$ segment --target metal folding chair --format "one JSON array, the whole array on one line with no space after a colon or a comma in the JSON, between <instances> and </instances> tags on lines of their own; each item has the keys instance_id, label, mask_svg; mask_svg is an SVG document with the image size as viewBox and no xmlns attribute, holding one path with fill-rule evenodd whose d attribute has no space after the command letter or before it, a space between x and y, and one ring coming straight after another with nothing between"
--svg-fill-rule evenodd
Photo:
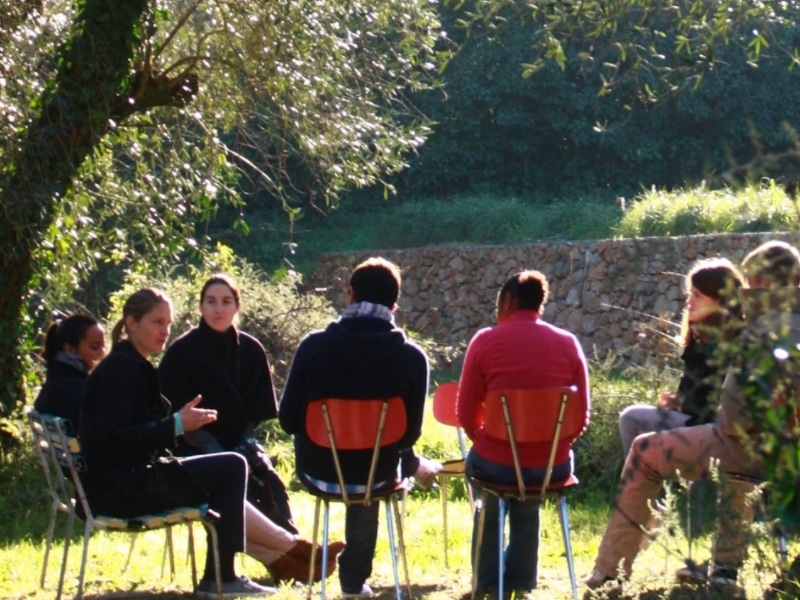
<instances>
[{"instance_id":1,"label":"metal folding chair","mask_svg":"<svg viewBox=\"0 0 800 600\"><path fill-rule=\"evenodd\" d=\"M334 493L326 492L311 485L305 484L306 490L316 498L313 534L313 546L310 564L307 598L311 599L313 586L313 568L315 563L320 512L320 506L324 505L322 553L322 565L327 564L330 502L339 502L349 505L368 505L375 501L384 500L395 585L396 598L400 600L402 596L398 568L398 547L404 570L408 597L412 598L405 551L402 520L399 509L397 497L405 489L406 481L400 481L387 488L373 489L376 466L382 448L395 444L403 438L407 427L405 407L401 397L393 397L386 399L321 399L310 402L305 413L306 434L312 443L330 450L337 474L339 492ZM364 493L348 493L341 465L342 454L351 451L373 450ZM322 577L320 598L325 599L325 576ZM392 512L397 525L398 543L396 548Z\"/></svg>"},{"instance_id":2,"label":"metal folding chair","mask_svg":"<svg viewBox=\"0 0 800 600\"><path fill-rule=\"evenodd\" d=\"M458 382L446 382L438 385L434 391L433 406L434 418L441 423L455 428L458 436L461 458L443 461L443 469L437 476L440 485L442 506L444 551L445 566L449 568L448 543L448 480L453 477L465 477L466 491L471 509L474 510L474 502L471 488L465 474L465 462L467 455L467 450L465 436L463 430L459 424L456 412L456 403L458 386Z\"/></svg>"},{"instance_id":3,"label":"metal folding chair","mask_svg":"<svg viewBox=\"0 0 800 600\"><path fill-rule=\"evenodd\" d=\"M215 572L218 596L222 599L222 591L215 517L207 505L179 507L162 513L123 518L106 515L94 515L87 500L78 472L86 471L86 464L80 453L80 444L74 433L70 422L66 419L30 410L28 417L36 448L42 464L52 501L40 585L44 588L46 573L58 512L66 514L67 519L63 552L56 600L60 599L62 594L69 550L74 524L80 505L85 523L82 555L76 599L82 598L85 570L88 554L89 538L93 529L124 532L134 534L128 554L125 569L130 561L136 534L145 530L165 528L171 575L175 574L171 528L175 525L188 524L190 558L192 573L193 590L197 588L197 580L192 523L198 520L208 531L215 563Z\"/></svg>"},{"instance_id":4,"label":"metal folding chair","mask_svg":"<svg viewBox=\"0 0 800 600\"><path fill-rule=\"evenodd\" d=\"M577 400L577 389L573 387L556 387L552 388L496 390L487 393L484 411L484 426L485 434L496 440L509 444L512 452L517 481L516 485L504 485L488 479L471 477L472 481L482 488L480 507L485 504L488 494L497 496L499 504L499 555L498 596L503 599L503 552L505 544L504 526L506 510L506 500L513 499L524 501L538 497L542 502L551 495L557 499L563 539L568 566L573 599L577 600L578 594L571 543L565 491L578 485L578 479L573 475L562 481L552 482L551 477L558 445L561 440L573 440L583 431L585 416ZM550 448L544 481L537 485L524 484L518 450L519 444L549 444ZM473 600L477 590L477 578L485 518L485 512L481 510L479 518L473 572Z\"/></svg>"}]
</instances>

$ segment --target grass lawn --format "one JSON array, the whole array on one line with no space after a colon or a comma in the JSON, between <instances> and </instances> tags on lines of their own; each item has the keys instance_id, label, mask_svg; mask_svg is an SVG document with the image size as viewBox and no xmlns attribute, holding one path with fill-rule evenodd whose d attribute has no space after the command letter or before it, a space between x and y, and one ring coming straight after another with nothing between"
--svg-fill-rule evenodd
<instances>
[{"instance_id":1,"label":"grass lawn","mask_svg":"<svg viewBox=\"0 0 800 600\"><path fill-rule=\"evenodd\" d=\"M468 598L471 582L469 555L471 524L469 505L462 499L449 504L449 568L445 567L443 546L441 505L436 495L415 496L408 500L405 533L411 581L415 597L436 600ZM126 535L95 533L90 543L90 559L87 568L85 592L89 598L156 598L169 599L190 597L191 583L185 528L175 530L177 576L174 582L161 575L164 540L164 531L147 532L138 537L129 572L122 573L130 538ZM627 588L627 597L683 599L687 598L722 598L727 596L710 594L701 589L677 586L672 577L690 548L679 526L675 526L672 535L665 534L638 558L634 578ZM54 598L63 543L59 540L51 556L46 589L39 589L38 583L44 547L43 532L38 532L35 541L29 538L0 548L0 597L42 599ZM533 598L544 600L570 598L570 586L557 515L553 504L548 503L543 511L538 586ZM597 548L606 520L607 508L586 508L574 502L569 510L577 575L581 580L590 573ZM387 546L382 512L380 535L371 584L381 599L394 598L392 569ZM764 552L759 568L748 565L746 580L747 598L760 598L774 576L764 565L773 558L770 551L759 546L751 549L751 559ZM292 502L300 530L310 538L313 521L313 501L301 492L293 492ZM75 596L81 542L76 536L70 551L65 597ZM244 556L239 561L239 571L258 581L266 581L266 570L256 561ZM332 509L331 539L343 539L343 515L341 505ZM693 556L701 560L708 556L709 540L707 536L693 542ZM274 598L279 599L305 598L304 589L284 587ZM327 595L334 599L340 591L336 574L328 580ZM200 527L196 527L198 554L203 558L205 542ZM596 597L580 585L579 594L586 598Z\"/></svg>"}]
</instances>

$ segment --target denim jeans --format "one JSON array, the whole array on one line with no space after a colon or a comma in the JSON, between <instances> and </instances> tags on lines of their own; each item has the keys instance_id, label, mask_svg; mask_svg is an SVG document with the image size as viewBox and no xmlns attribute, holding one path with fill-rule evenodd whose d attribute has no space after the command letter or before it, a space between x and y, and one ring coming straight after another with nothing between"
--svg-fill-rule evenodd
<instances>
[{"instance_id":1,"label":"denim jeans","mask_svg":"<svg viewBox=\"0 0 800 600\"><path fill-rule=\"evenodd\" d=\"M345 533L346 547L339 556L339 576L342 592L359 592L366 581L372 573L372 565L377 539L379 520L379 511L384 501L375 500L369 506L359 505L350 505L346 510Z\"/></svg>"},{"instance_id":2,"label":"denim jeans","mask_svg":"<svg viewBox=\"0 0 800 600\"><path fill-rule=\"evenodd\" d=\"M504 589L510 591L515 589L533 590L536 586L538 563L538 549L540 529L540 500L519 501L514 499L506 501L509 524L509 541L504 552ZM484 527L479 561L477 586L480 591L499 588L498 542L499 528L499 501L495 495L488 494L484 506L475 511L472 544L473 569L480 513L480 509L485 512ZM513 484L517 481L514 468L488 461L471 449L466 462L467 475L477 475L504 483ZM524 483L533 484L542 482L545 474L545 468L522 468ZM572 472L572 458L566 462L555 467L550 480L557 481L567 478ZM476 498L480 496L482 489L475 485L474 493Z\"/></svg>"}]
</instances>

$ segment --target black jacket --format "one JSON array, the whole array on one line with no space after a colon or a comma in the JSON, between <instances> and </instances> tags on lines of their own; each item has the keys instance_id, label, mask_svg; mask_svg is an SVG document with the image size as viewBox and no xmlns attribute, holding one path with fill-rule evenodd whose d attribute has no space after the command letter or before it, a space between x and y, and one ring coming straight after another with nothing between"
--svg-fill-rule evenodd
<instances>
[{"instance_id":1,"label":"black jacket","mask_svg":"<svg viewBox=\"0 0 800 600\"><path fill-rule=\"evenodd\" d=\"M403 331L387 321L371 317L346 318L332 323L324 330L311 333L300 344L293 360L279 408L280 424L286 432L295 435L296 466L298 471L324 481L336 482L337 478L330 451L311 443L304 433L306 405L309 401L322 398L372 399L401 396L405 405L408 426L405 437L396 446L388 448L381 453L376 472L376 482L394 479L402 453L404 476L413 473L418 463L411 449L421 433L424 405L427 396L428 368L427 358L421 348L407 339ZM372 451L345 451L342 465L346 483L365 484Z\"/></svg>"},{"instance_id":2,"label":"black jacket","mask_svg":"<svg viewBox=\"0 0 800 600\"><path fill-rule=\"evenodd\" d=\"M200 407L219 411L217 421L204 427L203 431L214 436L224 450L231 450L261 422L277 417L277 404L266 353L260 342L253 337L232 327L223 333L215 332L202 319L199 325L172 342L160 363L159 370L163 392L172 404L173 411L177 411L198 394L203 395Z\"/></svg>"},{"instance_id":3,"label":"black jacket","mask_svg":"<svg viewBox=\"0 0 800 600\"><path fill-rule=\"evenodd\" d=\"M197 504L206 500L206 494L170 455L167 449L175 446L175 428L168 401L161 395L158 372L150 362L138 353L127 340L116 343L109 355L100 362L89 377L81 412L80 439L88 470L83 479L90 505L95 513L129 516L154 512L181 505Z\"/></svg>"},{"instance_id":4,"label":"black jacket","mask_svg":"<svg viewBox=\"0 0 800 600\"><path fill-rule=\"evenodd\" d=\"M88 374L86 368L80 369L77 366L60 361L56 358L47 362L46 379L34 403L34 407L38 412L50 414L69 419L76 430L79 426L80 418L80 406L85 391Z\"/></svg>"},{"instance_id":5,"label":"black jacket","mask_svg":"<svg viewBox=\"0 0 800 600\"><path fill-rule=\"evenodd\" d=\"M683 373L678 385L677 394L682 400L681 411L690 416L685 426L709 423L714 421L718 403L709 406L710 399L717 399L725 370L720 370L717 364L719 357L715 356L717 345L712 343L704 344L692 337L682 354L681 358L684 364Z\"/></svg>"}]
</instances>

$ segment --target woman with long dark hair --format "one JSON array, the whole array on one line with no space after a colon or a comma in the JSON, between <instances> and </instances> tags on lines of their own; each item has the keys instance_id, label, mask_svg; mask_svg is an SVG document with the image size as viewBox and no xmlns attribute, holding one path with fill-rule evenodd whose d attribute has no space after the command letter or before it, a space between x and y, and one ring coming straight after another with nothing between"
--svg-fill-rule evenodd
<instances>
[{"instance_id":1,"label":"woman with long dark hair","mask_svg":"<svg viewBox=\"0 0 800 600\"><path fill-rule=\"evenodd\" d=\"M720 389L727 368L721 364L724 354L719 346L735 336L744 325L742 311L737 292L744 284L743 276L730 260L723 258L714 258L696 262L685 278L686 301L679 340L682 347L683 372L676 392L662 392L656 406L638 404L627 407L620 415L619 424L623 453L626 457L636 436L644 432L665 430L713 422L717 405L715 392Z\"/></svg>"},{"instance_id":2,"label":"woman with long dark hair","mask_svg":"<svg viewBox=\"0 0 800 600\"><path fill-rule=\"evenodd\" d=\"M182 437L180 452L190 455L227 451L237 452L246 458L249 466L248 501L269 519L292 534L299 533L293 522L286 487L261 446L255 439L256 428L262 423L277 416L277 404L267 355L261 343L252 336L238 329L236 324L241 304L240 291L232 279L224 274L215 274L207 279L201 288L199 307L201 317L198 325L175 340L167 350L158 368L164 392L173 404L173 411L180 409L198 395L202 395L202 406L217 411L217 421ZM248 543L248 553L265 565L276 582L293 579L306 580L309 572L308 562L262 548L263 552L251 551ZM337 553L343 548L342 542L333 542L329 549L329 563L324 571L329 574L335 569ZM315 570L315 578L321 577L322 569L319 563Z\"/></svg>"}]
</instances>

